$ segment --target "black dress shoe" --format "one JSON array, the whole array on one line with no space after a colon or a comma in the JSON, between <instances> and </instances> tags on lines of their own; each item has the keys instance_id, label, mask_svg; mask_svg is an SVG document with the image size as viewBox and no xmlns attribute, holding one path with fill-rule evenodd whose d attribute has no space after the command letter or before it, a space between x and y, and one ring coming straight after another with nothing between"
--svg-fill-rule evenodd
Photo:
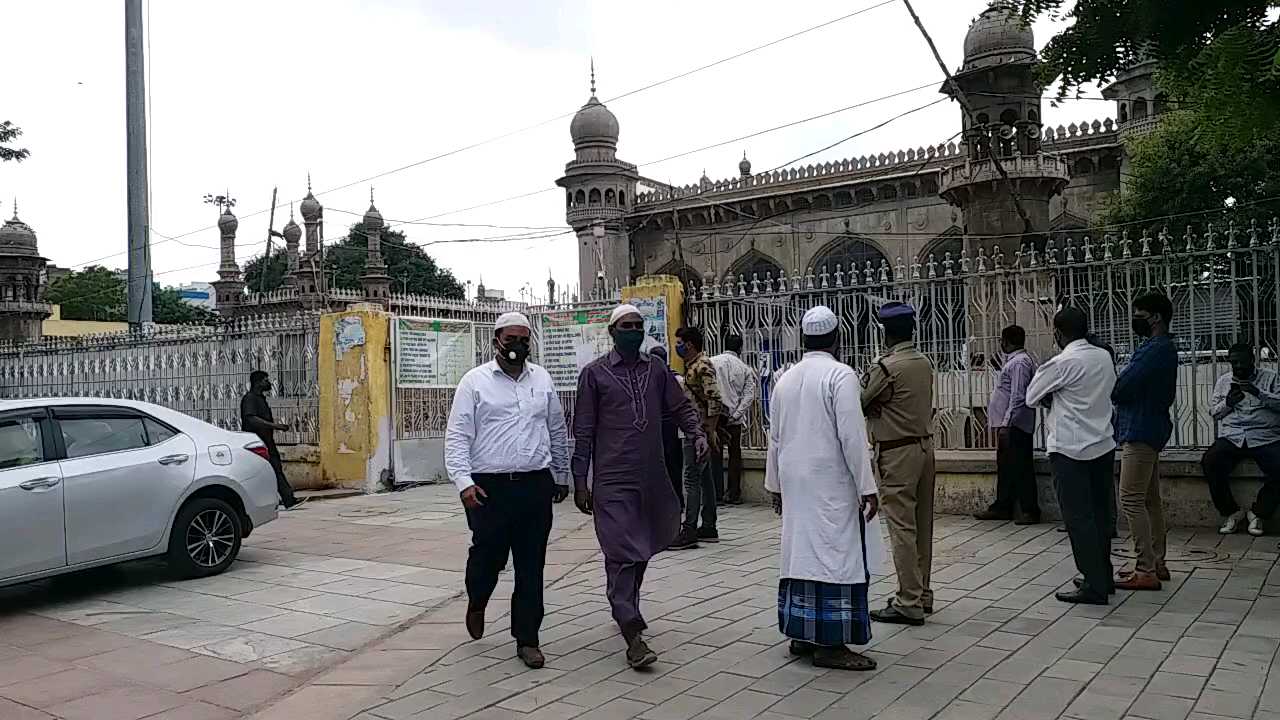
<instances>
[{"instance_id":1,"label":"black dress shoe","mask_svg":"<svg viewBox=\"0 0 1280 720\"><path fill-rule=\"evenodd\" d=\"M1018 526L1027 526L1040 524L1041 520L1041 516L1037 514L1035 515L1023 515L1014 520L1014 524Z\"/></svg>"},{"instance_id":2,"label":"black dress shoe","mask_svg":"<svg viewBox=\"0 0 1280 720\"><path fill-rule=\"evenodd\" d=\"M1107 598L1099 595L1092 591L1087 591L1081 589L1073 591L1060 591L1055 594L1055 598L1062 602L1076 604L1103 605L1109 604Z\"/></svg>"},{"instance_id":3,"label":"black dress shoe","mask_svg":"<svg viewBox=\"0 0 1280 720\"><path fill-rule=\"evenodd\" d=\"M483 636L485 621L485 609L468 607L465 617L465 625L469 635L473 640L480 640Z\"/></svg>"},{"instance_id":4,"label":"black dress shoe","mask_svg":"<svg viewBox=\"0 0 1280 720\"><path fill-rule=\"evenodd\" d=\"M912 618L901 613L898 609L891 605L882 609L871 611L869 615L873 621L890 624L897 624L913 626L922 626L925 622L924 618Z\"/></svg>"},{"instance_id":5,"label":"black dress shoe","mask_svg":"<svg viewBox=\"0 0 1280 720\"><path fill-rule=\"evenodd\" d=\"M517 656L529 669L540 669L544 667L545 663L545 657L539 648L530 646L519 646L517 649Z\"/></svg>"},{"instance_id":6,"label":"black dress shoe","mask_svg":"<svg viewBox=\"0 0 1280 720\"><path fill-rule=\"evenodd\" d=\"M1012 513L989 508L989 509L980 512L974 513L973 517L978 520L985 521L1008 521L1013 519Z\"/></svg>"},{"instance_id":7,"label":"black dress shoe","mask_svg":"<svg viewBox=\"0 0 1280 720\"><path fill-rule=\"evenodd\" d=\"M1081 577L1076 577L1072 579L1073 586L1081 590L1084 586L1084 579ZM1117 591L1113 583L1111 586L1109 586L1107 591L1108 595L1113 595Z\"/></svg>"}]
</instances>

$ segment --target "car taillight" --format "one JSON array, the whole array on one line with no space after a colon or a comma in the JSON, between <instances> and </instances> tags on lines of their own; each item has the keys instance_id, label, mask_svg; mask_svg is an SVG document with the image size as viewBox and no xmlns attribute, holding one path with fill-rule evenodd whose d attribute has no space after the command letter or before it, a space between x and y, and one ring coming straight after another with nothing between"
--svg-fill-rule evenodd
<instances>
[{"instance_id":1,"label":"car taillight","mask_svg":"<svg viewBox=\"0 0 1280 720\"><path fill-rule=\"evenodd\" d=\"M251 443L245 446L246 449L264 459L269 461L269 454L268 450L264 444L258 442L256 443Z\"/></svg>"}]
</instances>

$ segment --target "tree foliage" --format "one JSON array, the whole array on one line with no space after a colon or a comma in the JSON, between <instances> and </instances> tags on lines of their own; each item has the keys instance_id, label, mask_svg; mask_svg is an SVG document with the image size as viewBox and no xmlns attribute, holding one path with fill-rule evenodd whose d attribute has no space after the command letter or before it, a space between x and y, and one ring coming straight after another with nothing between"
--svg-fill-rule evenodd
<instances>
[{"instance_id":1,"label":"tree foliage","mask_svg":"<svg viewBox=\"0 0 1280 720\"><path fill-rule=\"evenodd\" d=\"M21 162L31 154L28 149L12 147L11 143L24 132L21 128L13 125L11 121L0 121L0 162L9 161Z\"/></svg>"},{"instance_id":2,"label":"tree foliage","mask_svg":"<svg viewBox=\"0 0 1280 720\"><path fill-rule=\"evenodd\" d=\"M997 0L1029 20L1042 16L1068 20L1071 24L1052 38L1041 52L1043 76L1046 85L1059 77L1062 81L1061 93L1065 95L1087 82L1107 82L1124 69L1142 58L1156 59L1166 69L1185 68L1217 38L1233 28L1262 28L1268 24L1268 11L1277 6L1276 0L1073 0Z\"/></svg>"},{"instance_id":3,"label":"tree foliage","mask_svg":"<svg viewBox=\"0 0 1280 720\"><path fill-rule=\"evenodd\" d=\"M1156 88L1168 100L1160 124L1149 134L1127 140L1128 162L1125 192L1112 197L1107 220L1118 223L1234 207L1234 212L1208 217L1223 226L1232 219L1243 229L1251 219L1264 223L1278 206L1259 202L1280 195L1280 29L1270 11L1280 5L1276 0L1075 0L999 0L1029 19L1044 14L1066 18L1071 24L1048 41L1042 52L1042 80L1047 84L1060 79L1063 97L1086 83L1107 84L1128 67L1147 58L1157 62ZM1172 233L1181 221L1170 221Z\"/></svg>"},{"instance_id":4,"label":"tree foliage","mask_svg":"<svg viewBox=\"0 0 1280 720\"><path fill-rule=\"evenodd\" d=\"M391 278L393 291L462 299L465 293L462 286L448 269L442 268L420 246L409 244L401 231L384 229L381 233L381 253ZM359 223L352 226L347 236L336 244L325 248L324 269L325 275L332 287L356 290L363 288L359 277L364 273L367 257L367 242L363 224ZM283 283L288 262L283 249L277 249L269 259L260 256L248 262L245 267L246 286L252 293L278 289Z\"/></svg>"},{"instance_id":5,"label":"tree foliage","mask_svg":"<svg viewBox=\"0 0 1280 720\"><path fill-rule=\"evenodd\" d=\"M70 273L53 282L45 293L45 302L59 305L62 319L120 322L127 321L127 283L119 278L116 272L100 266L90 266L81 271ZM218 317L207 309L191 305L182 300L176 288L163 288L155 283L152 294L153 321L158 324L210 323Z\"/></svg>"}]
</instances>

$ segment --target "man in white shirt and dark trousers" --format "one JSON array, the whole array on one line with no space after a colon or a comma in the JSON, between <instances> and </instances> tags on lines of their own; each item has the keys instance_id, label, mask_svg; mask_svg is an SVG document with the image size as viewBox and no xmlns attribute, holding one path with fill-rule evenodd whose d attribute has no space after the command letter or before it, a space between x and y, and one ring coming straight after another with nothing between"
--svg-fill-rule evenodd
<instances>
[{"instance_id":1,"label":"man in white shirt and dark trousers","mask_svg":"<svg viewBox=\"0 0 1280 720\"><path fill-rule=\"evenodd\" d=\"M758 382L756 372L741 359L743 340L740 335L732 334L725 338L726 351L710 359L716 371L726 421L722 426L721 444L728 449L727 487L722 453L713 451L711 458L711 469L717 492L717 500L730 505L741 505L742 451L742 434L749 423L751 409L758 394Z\"/></svg>"},{"instance_id":2,"label":"man in white shirt and dark trousers","mask_svg":"<svg viewBox=\"0 0 1280 720\"><path fill-rule=\"evenodd\" d=\"M465 373L456 390L445 437L445 462L448 475L459 490L472 536L466 568L468 607L465 620L468 633L476 640L483 636L486 607L510 554L514 563L515 585L511 603L511 631L517 643L517 657L530 668L542 668L546 660L539 648L538 632L543 618L543 576L546 548L552 522L552 503L562 502L568 495L569 460L566 423L559 398L548 372L527 360L530 350L530 323L523 314L511 312L497 318L493 342L496 359Z\"/></svg>"},{"instance_id":3,"label":"man in white shirt and dark trousers","mask_svg":"<svg viewBox=\"0 0 1280 720\"><path fill-rule=\"evenodd\" d=\"M1111 500L1115 493L1114 476L1115 439L1113 430L1111 396L1117 375L1109 352L1088 342L1088 319L1080 309L1066 306L1053 319L1055 339L1061 351L1040 366L1027 389L1026 405L1046 408L1047 447L1061 511L1077 568L1083 573L1074 590L1057 592L1056 598L1063 602L1106 605L1115 585L1110 555L1111 533L1109 520Z\"/></svg>"},{"instance_id":4,"label":"man in white shirt and dark trousers","mask_svg":"<svg viewBox=\"0 0 1280 720\"><path fill-rule=\"evenodd\" d=\"M1212 395L1210 411L1218 426L1218 438L1202 457L1202 466L1214 505L1225 521L1218 532L1224 534L1236 533L1247 524L1248 533L1258 537L1265 533L1264 523L1280 505L1280 380L1274 370L1257 368L1252 345L1241 343L1229 348L1228 357L1232 370L1218 378ZM1230 476L1236 464L1244 458L1254 459L1263 474L1263 484L1249 510L1241 510L1230 489Z\"/></svg>"}]
</instances>

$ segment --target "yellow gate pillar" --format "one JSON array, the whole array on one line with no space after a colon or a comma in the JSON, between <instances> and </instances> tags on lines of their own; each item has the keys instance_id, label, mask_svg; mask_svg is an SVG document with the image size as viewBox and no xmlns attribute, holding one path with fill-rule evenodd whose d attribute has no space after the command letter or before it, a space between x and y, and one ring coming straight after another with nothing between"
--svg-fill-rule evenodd
<instances>
[{"instance_id":1,"label":"yellow gate pillar","mask_svg":"<svg viewBox=\"0 0 1280 720\"><path fill-rule=\"evenodd\" d=\"M319 371L321 476L327 485L373 492L388 478L392 462L392 428L390 406L391 377L389 343L390 315L374 305L358 304L347 310L322 316L319 349Z\"/></svg>"},{"instance_id":2,"label":"yellow gate pillar","mask_svg":"<svg viewBox=\"0 0 1280 720\"><path fill-rule=\"evenodd\" d=\"M665 328L663 328L664 344L667 349L670 362L677 372L683 372L683 360L675 354L675 333L683 323L683 312L684 292L683 285L677 277L668 275L648 275L637 278L635 285L622 288L621 296L623 301L636 304L648 320L652 315L648 314L656 310L659 303L664 307Z\"/></svg>"}]
</instances>

